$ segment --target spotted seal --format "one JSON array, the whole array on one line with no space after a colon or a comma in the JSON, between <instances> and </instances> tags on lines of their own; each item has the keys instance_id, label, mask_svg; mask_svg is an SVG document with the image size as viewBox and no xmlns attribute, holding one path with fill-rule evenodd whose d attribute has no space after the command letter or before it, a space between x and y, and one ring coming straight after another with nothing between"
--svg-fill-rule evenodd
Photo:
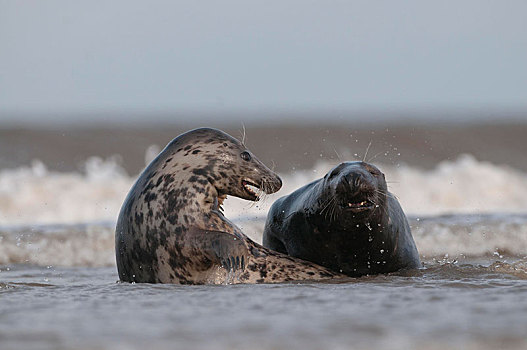
<instances>
[{"instance_id":1,"label":"spotted seal","mask_svg":"<svg viewBox=\"0 0 527 350\"><path fill-rule=\"evenodd\" d=\"M319 264L350 276L393 272L402 269L416 268L420 266L420 260L407 219L397 199L388 191L384 174L374 165L364 162L343 162L335 167L323 177L277 200L269 210L263 237L263 245L268 248Z\"/></svg>"},{"instance_id":2,"label":"spotted seal","mask_svg":"<svg viewBox=\"0 0 527 350\"><path fill-rule=\"evenodd\" d=\"M121 209L116 228L116 260L120 280L130 282L198 284L282 282L286 281L326 279L340 275L315 264L272 251L252 241L235 225L223 215L221 205L228 194L251 201L257 200L260 192L274 193L283 185L280 178L259 161L240 141L219 130L208 128L201 128L190 131L175 138L166 147L145 169L131 189Z\"/></svg>"}]
</instances>

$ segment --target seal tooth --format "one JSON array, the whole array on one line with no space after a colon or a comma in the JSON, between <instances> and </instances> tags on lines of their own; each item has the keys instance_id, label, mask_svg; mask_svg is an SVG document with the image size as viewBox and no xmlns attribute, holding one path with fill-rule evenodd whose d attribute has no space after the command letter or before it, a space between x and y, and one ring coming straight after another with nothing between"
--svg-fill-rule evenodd
<instances>
[{"instance_id":1,"label":"seal tooth","mask_svg":"<svg viewBox=\"0 0 527 350\"><path fill-rule=\"evenodd\" d=\"M259 188L255 186L248 183L244 183L244 186L247 191L254 195L257 195Z\"/></svg>"}]
</instances>

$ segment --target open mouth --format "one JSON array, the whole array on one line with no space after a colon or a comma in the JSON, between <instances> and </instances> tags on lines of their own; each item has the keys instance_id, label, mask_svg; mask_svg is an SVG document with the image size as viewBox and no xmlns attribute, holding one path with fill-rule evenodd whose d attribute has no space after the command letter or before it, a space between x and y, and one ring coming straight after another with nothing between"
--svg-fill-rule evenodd
<instances>
[{"instance_id":1,"label":"open mouth","mask_svg":"<svg viewBox=\"0 0 527 350\"><path fill-rule=\"evenodd\" d=\"M261 189L257 185L253 183L248 180L243 180L242 183L243 186L246 193L247 193L255 200L259 199L259 196L263 193Z\"/></svg>"},{"instance_id":2,"label":"open mouth","mask_svg":"<svg viewBox=\"0 0 527 350\"><path fill-rule=\"evenodd\" d=\"M359 202L348 202L342 205L341 205L344 209L349 210L355 212L360 212L370 210L374 207L373 203L368 200L363 200Z\"/></svg>"}]
</instances>

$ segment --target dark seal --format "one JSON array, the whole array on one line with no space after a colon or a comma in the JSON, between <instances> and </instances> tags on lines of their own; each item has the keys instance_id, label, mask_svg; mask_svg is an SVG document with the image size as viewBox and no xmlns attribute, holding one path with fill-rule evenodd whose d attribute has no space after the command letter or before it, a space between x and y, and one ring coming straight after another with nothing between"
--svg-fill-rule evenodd
<instances>
[{"instance_id":1,"label":"dark seal","mask_svg":"<svg viewBox=\"0 0 527 350\"><path fill-rule=\"evenodd\" d=\"M205 128L190 131L175 138L142 173L130 191L121 209L116 228L116 257L119 276L122 281L131 282L195 284L279 282L287 281L327 279L340 275L315 264L272 251L252 241L223 215L221 206L226 196L230 195L253 201L263 192L274 193L281 187L281 179L253 156L240 141L219 130Z\"/></svg>"},{"instance_id":2,"label":"dark seal","mask_svg":"<svg viewBox=\"0 0 527 350\"><path fill-rule=\"evenodd\" d=\"M270 249L313 262L350 276L384 273L420 267L419 257L407 219L398 201L388 190L384 175L377 167L364 162L344 162L334 168L322 178L311 183L276 201L271 208L268 215L263 238L263 245Z\"/></svg>"}]
</instances>

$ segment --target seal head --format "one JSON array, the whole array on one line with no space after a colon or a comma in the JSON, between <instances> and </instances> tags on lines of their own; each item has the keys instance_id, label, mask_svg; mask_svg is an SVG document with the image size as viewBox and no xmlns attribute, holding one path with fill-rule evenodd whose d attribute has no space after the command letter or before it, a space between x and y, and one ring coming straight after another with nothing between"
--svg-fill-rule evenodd
<instances>
[{"instance_id":1,"label":"seal head","mask_svg":"<svg viewBox=\"0 0 527 350\"><path fill-rule=\"evenodd\" d=\"M385 207L387 188L384 175L378 168L370 164L361 162L340 163L326 174L322 180L322 185L325 191L324 196L320 196L316 199L316 203L311 203L312 208L319 208L324 205L323 211L327 212L330 219L335 219L331 222L344 227L343 223L352 223L356 221L360 221L371 216L380 215L381 207ZM315 200L315 197L310 198ZM339 220L334 220L338 217Z\"/></svg>"}]
</instances>

